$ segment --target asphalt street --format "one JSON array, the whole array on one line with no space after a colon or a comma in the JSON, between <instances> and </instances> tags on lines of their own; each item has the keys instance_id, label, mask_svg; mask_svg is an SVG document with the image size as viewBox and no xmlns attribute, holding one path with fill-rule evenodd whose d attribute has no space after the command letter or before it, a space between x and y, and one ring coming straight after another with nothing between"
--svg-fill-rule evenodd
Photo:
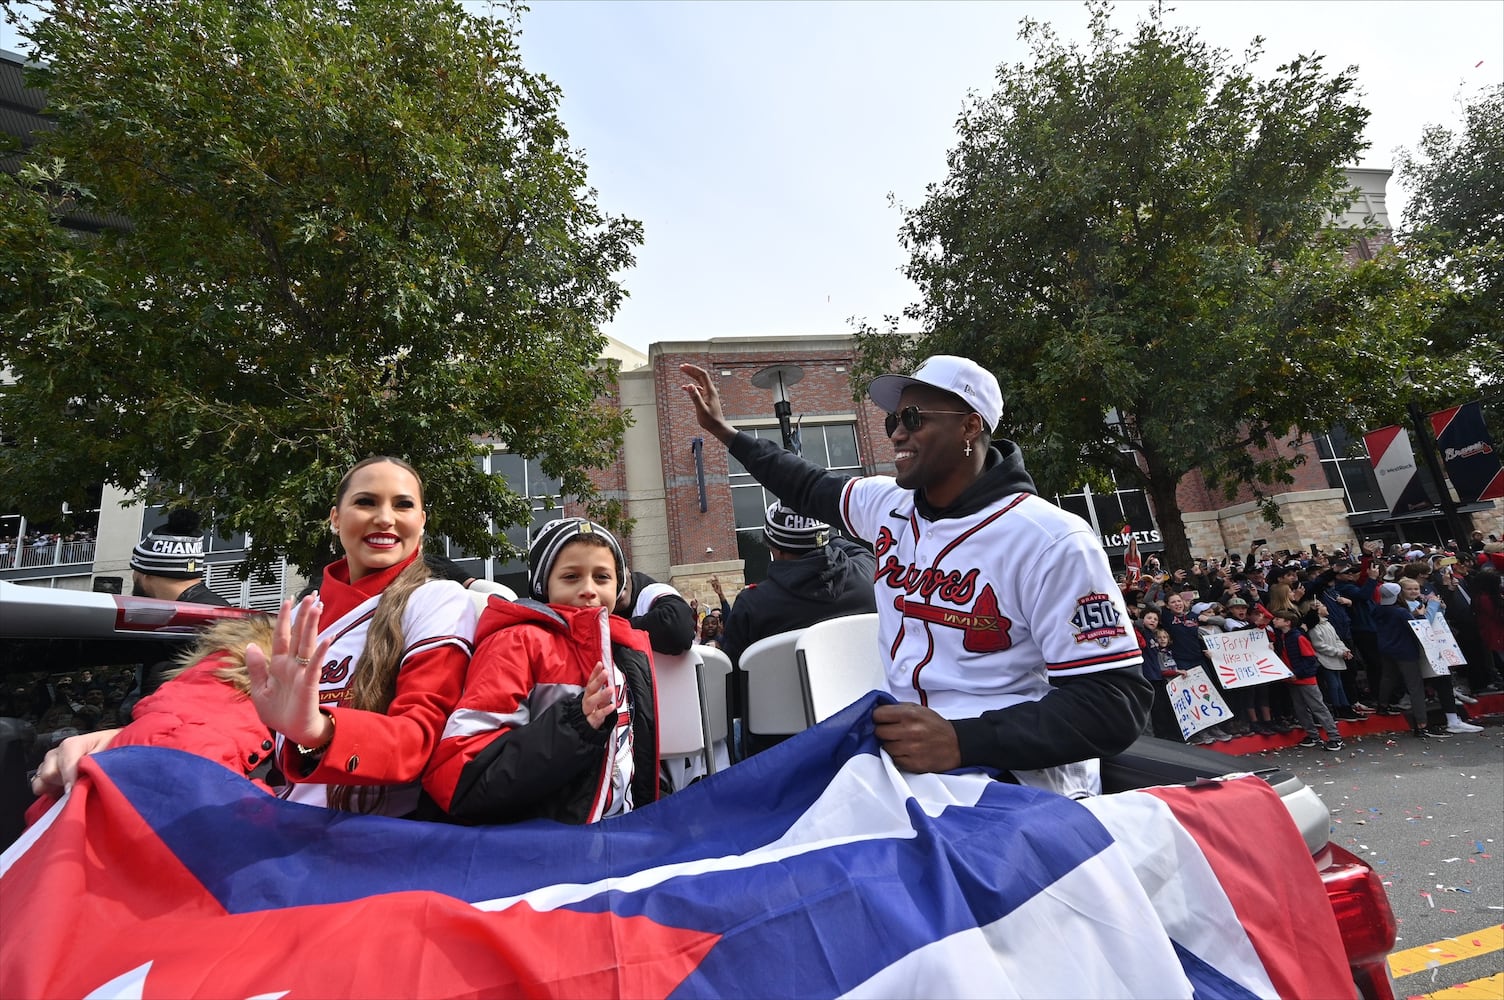
<instances>
[{"instance_id":1,"label":"asphalt street","mask_svg":"<svg viewBox=\"0 0 1504 1000\"><path fill-rule=\"evenodd\" d=\"M1369 861L1381 875L1400 926L1391 964L1399 996L1423 996L1463 984L1475 984L1471 990L1448 990L1447 997L1504 997L1504 952L1497 944L1504 915L1504 715L1473 720L1486 726L1483 733L1422 742L1396 732L1348 739L1344 751L1285 749L1244 756L1246 762L1263 758L1301 776L1321 797L1332 813L1331 840Z\"/></svg>"}]
</instances>

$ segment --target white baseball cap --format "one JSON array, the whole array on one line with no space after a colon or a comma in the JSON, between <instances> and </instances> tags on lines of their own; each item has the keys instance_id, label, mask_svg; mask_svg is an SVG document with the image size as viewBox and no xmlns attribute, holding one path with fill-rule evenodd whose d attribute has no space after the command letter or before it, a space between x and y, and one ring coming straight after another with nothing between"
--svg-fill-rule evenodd
<instances>
[{"instance_id":1,"label":"white baseball cap","mask_svg":"<svg viewBox=\"0 0 1504 1000\"><path fill-rule=\"evenodd\" d=\"M995 376L973 361L959 356L937 355L928 358L910 375L889 374L876 377L868 386L867 395L885 413L897 412L902 392L911 385L920 384L937 388L956 395L981 416L987 431L991 433L996 427L1002 412L1001 390Z\"/></svg>"}]
</instances>

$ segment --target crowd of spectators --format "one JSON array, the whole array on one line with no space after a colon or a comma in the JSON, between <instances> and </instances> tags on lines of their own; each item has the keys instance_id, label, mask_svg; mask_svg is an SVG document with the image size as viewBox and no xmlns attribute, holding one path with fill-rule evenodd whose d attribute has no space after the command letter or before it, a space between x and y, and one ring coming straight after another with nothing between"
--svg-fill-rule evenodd
<instances>
[{"instance_id":1,"label":"crowd of spectators","mask_svg":"<svg viewBox=\"0 0 1504 1000\"><path fill-rule=\"evenodd\" d=\"M79 530L70 532L29 531L19 538L14 535L0 535L0 569L64 562L81 562L92 561L95 538L93 531Z\"/></svg>"},{"instance_id":2,"label":"crowd of spectators","mask_svg":"<svg viewBox=\"0 0 1504 1000\"><path fill-rule=\"evenodd\" d=\"M1154 554L1144 559L1141 573L1120 575L1119 582L1145 654L1145 674L1156 684L1157 698L1150 725L1155 736L1182 738L1167 691L1167 679L1210 664L1203 636L1253 627L1269 629L1272 647L1299 676L1313 668L1322 708L1336 720L1356 721L1376 712L1390 716L1413 711L1424 721L1424 706L1386 701L1396 693L1384 685L1386 658L1379 645L1374 612L1384 603L1406 605L1408 614L1445 621L1466 661L1450 678L1427 678L1427 697L1450 721L1425 728L1431 737L1474 731L1466 722L1466 708L1479 693L1504 691L1504 604L1500 599L1500 573L1504 568L1504 543L1475 532L1469 544L1428 545L1401 543L1385 547L1379 542L1301 552L1256 548L1244 556L1196 559L1190 567L1165 567ZM1322 711L1305 712L1308 695L1281 683L1222 689L1234 719L1197 732L1191 742L1227 741L1236 736L1307 730L1306 745L1342 748L1334 725L1318 725ZM1208 678L1220 687L1215 670L1206 669Z\"/></svg>"}]
</instances>

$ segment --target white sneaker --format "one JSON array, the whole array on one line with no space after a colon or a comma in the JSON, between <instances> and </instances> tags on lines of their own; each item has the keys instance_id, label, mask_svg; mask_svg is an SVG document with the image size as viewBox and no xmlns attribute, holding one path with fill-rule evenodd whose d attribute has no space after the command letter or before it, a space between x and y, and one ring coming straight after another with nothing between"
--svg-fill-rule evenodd
<instances>
[{"instance_id":1,"label":"white sneaker","mask_svg":"<svg viewBox=\"0 0 1504 1000\"><path fill-rule=\"evenodd\" d=\"M1464 704L1472 705L1477 703L1477 699L1464 692L1458 690L1454 692L1456 700Z\"/></svg>"},{"instance_id":2,"label":"white sneaker","mask_svg":"<svg viewBox=\"0 0 1504 1000\"><path fill-rule=\"evenodd\" d=\"M1447 732L1455 734L1466 734L1482 732L1484 727L1474 725L1460 720L1456 722L1449 722L1447 726Z\"/></svg>"},{"instance_id":3,"label":"white sneaker","mask_svg":"<svg viewBox=\"0 0 1504 1000\"><path fill-rule=\"evenodd\" d=\"M1411 702L1410 698L1407 694L1400 699L1396 706L1397 707L1404 711L1410 710L1411 706Z\"/></svg>"}]
</instances>

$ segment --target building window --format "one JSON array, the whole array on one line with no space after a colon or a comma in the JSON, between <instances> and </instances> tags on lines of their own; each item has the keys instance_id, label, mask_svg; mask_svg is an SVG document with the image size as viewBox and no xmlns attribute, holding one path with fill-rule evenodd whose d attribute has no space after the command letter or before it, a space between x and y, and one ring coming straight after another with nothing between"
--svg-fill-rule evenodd
<instances>
[{"instance_id":1,"label":"building window","mask_svg":"<svg viewBox=\"0 0 1504 1000\"><path fill-rule=\"evenodd\" d=\"M544 473L538 460L500 451L477 458L477 464L483 471L502 477L512 490L529 498L532 513L529 525L508 527L505 534L509 542L525 552L540 529L549 522L563 517L561 481ZM520 596L526 596L528 589L526 559L502 559L471 554L445 537L443 541L448 556L476 578L492 580L510 587ZM487 528L494 532L497 526L492 521Z\"/></svg>"},{"instance_id":2,"label":"building window","mask_svg":"<svg viewBox=\"0 0 1504 1000\"><path fill-rule=\"evenodd\" d=\"M1058 495L1053 499L1056 505L1086 520L1098 535L1104 549L1115 562L1127 549L1127 540L1122 533L1125 525L1137 536L1140 553L1162 551L1163 544L1144 492L1140 489L1116 489L1110 492L1098 492L1084 486L1081 493Z\"/></svg>"},{"instance_id":3,"label":"building window","mask_svg":"<svg viewBox=\"0 0 1504 1000\"><path fill-rule=\"evenodd\" d=\"M766 507L778 498L759 484L734 457L728 456L733 506L736 522L737 555L744 561L744 580L750 584L765 579L770 560L761 535ZM803 424L799 435L803 458L815 464L842 475L862 475L854 423L835 424ZM782 436L779 427L745 428L750 435L782 444Z\"/></svg>"},{"instance_id":4,"label":"building window","mask_svg":"<svg viewBox=\"0 0 1504 1000\"><path fill-rule=\"evenodd\" d=\"M1350 513L1357 514L1389 510L1379 490L1362 437L1354 438L1343 428L1332 428L1327 434L1314 436L1324 475L1329 487L1344 490L1344 501Z\"/></svg>"}]
</instances>

